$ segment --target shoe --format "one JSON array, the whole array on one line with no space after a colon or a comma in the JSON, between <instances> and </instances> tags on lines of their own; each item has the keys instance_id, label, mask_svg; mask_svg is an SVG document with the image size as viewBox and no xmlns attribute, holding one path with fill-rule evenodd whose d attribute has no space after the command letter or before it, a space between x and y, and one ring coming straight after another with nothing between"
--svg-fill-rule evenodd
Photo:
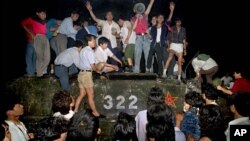
<instances>
[{"instance_id":1,"label":"shoe","mask_svg":"<svg viewBox=\"0 0 250 141\"><path fill-rule=\"evenodd\" d=\"M93 114L95 117L100 118L106 118L106 116L102 114L99 114L99 116L96 116Z\"/></svg>"},{"instance_id":2,"label":"shoe","mask_svg":"<svg viewBox=\"0 0 250 141\"><path fill-rule=\"evenodd\" d=\"M102 114L101 114L97 117L100 118L106 118L106 116Z\"/></svg>"},{"instance_id":3,"label":"shoe","mask_svg":"<svg viewBox=\"0 0 250 141\"><path fill-rule=\"evenodd\" d=\"M167 78L167 76L168 75L164 74L163 73L162 78Z\"/></svg>"},{"instance_id":4,"label":"shoe","mask_svg":"<svg viewBox=\"0 0 250 141\"><path fill-rule=\"evenodd\" d=\"M54 70L52 68L50 71L50 74L54 74Z\"/></svg>"}]
</instances>

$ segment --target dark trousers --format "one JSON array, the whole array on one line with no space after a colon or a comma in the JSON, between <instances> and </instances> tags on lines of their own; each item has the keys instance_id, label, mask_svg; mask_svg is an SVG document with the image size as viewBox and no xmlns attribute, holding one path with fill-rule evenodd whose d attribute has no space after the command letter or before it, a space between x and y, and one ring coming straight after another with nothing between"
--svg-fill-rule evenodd
<instances>
[{"instance_id":1,"label":"dark trousers","mask_svg":"<svg viewBox=\"0 0 250 141\"><path fill-rule=\"evenodd\" d=\"M147 63L147 67L149 70L152 66L152 60L155 54L156 54L158 70L158 73L157 74L161 76L163 73L163 52L166 50L164 50L165 48L161 46L161 44L160 43L156 43L156 44L151 45L153 44L151 44L148 57Z\"/></svg>"}]
</instances>

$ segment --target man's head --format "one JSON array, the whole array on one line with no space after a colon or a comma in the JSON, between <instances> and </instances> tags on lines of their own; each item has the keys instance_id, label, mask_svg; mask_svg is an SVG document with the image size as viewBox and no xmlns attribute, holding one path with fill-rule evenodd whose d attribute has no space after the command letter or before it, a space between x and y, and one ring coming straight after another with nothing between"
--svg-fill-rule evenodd
<instances>
[{"instance_id":1,"label":"man's head","mask_svg":"<svg viewBox=\"0 0 250 141\"><path fill-rule=\"evenodd\" d=\"M181 18L177 17L176 19L175 17L175 25L177 26L181 26L182 22Z\"/></svg>"},{"instance_id":2,"label":"man's head","mask_svg":"<svg viewBox=\"0 0 250 141\"><path fill-rule=\"evenodd\" d=\"M105 17L107 21L112 21L113 19L113 15L111 11L109 11L107 12Z\"/></svg>"},{"instance_id":3,"label":"man's head","mask_svg":"<svg viewBox=\"0 0 250 141\"><path fill-rule=\"evenodd\" d=\"M250 117L250 109L249 111L250 103L250 93L238 93L233 95L232 95L229 101L230 105L230 109L234 114L238 114L244 117Z\"/></svg>"},{"instance_id":4,"label":"man's head","mask_svg":"<svg viewBox=\"0 0 250 141\"><path fill-rule=\"evenodd\" d=\"M85 37L85 41L86 41L89 47L94 48L96 47L96 36L91 34L87 34Z\"/></svg>"},{"instance_id":5,"label":"man's head","mask_svg":"<svg viewBox=\"0 0 250 141\"><path fill-rule=\"evenodd\" d=\"M2 105L1 112L1 119L4 120L5 120L10 117L18 117L22 115L23 115L24 111L24 108L19 97L19 96L16 95L11 92L8 92L4 94L1 97L1 107Z\"/></svg>"},{"instance_id":6,"label":"man's head","mask_svg":"<svg viewBox=\"0 0 250 141\"><path fill-rule=\"evenodd\" d=\"M155 15L156 16L152 16L151 21L152 26L155 26L157 23L157 16Z\"/></svg>"},{"instance_id":7,"label":"man's head","mask_svg":"<svg viewBox=\"0 0 250 141\"><path fill-rule=\"evenodd\" d=\"M202 96L198 93L193 91L189 92L185 95L185 97L184 105L183 109L186 113L186 111L194 110L194 112L197 112L196 109L202 107L204 104Z\"/></svg>"},{"instance_id":8,"label":"man's head","mask_svg":"<svg viewBox=\"0 0 250 141\"><path fill-rule=\"evenodd\" d=\"M133 140L133 138L136 138L136 126L134 117L131 116L124 112L120 112L118 116L116 124L114 126L114 136L115 140L122 140L126 141L124 140L130 141L128 140Z\"/></svg>"},{"instance_id":9,"label":"man's head","mask_svg":"<svg viewBox=\"0 0 250 141\"><path fill-rule=\"evenodd\" d=\"M204 100L208 99L209 100L217 100L218 99L218 95L217 90L213 85L208 83L209 84L204 84L202 87L202 95Z\"/></svg>"},{"instance_id":10,"label":"man's head","mask_svg":"<svg viewBox=\"0 0 250 141\"><path fill-rule=\"evenodd\" d=\"M75 113L69 124L69 126L67 136L67 141L81 141L83 140L94 141L95 137L96 137L99 126L99 119L93 115L91 110L89 109L85 109L80 111L76 113Z\"/></svg>"},{"instance_id":11,"label":"man's head","mask_svg":"<svg viewBox=\"0 0 250 141\"><path fill-rule=\"evenodd\" d=\"M66 134L66 133L68 129L68 123L70 122L62 117L46 117L44 118L38 122L38 126L37 124L35 131L36 129L36 137L38 141L42 141L42 140L46 141L59 140L62 136L62 134Z\"/></svg>"},{"instance_id":12,"label":"man's head","mask_svg":"<svg viewBox=\"0 0 250 141\"><path fill-rule=\"evenodd\" d=\"M70 94L69 92L65 91L59 91L53 96L52 103L52 109L55 114L55 112L59 112L63 115L65 115L69 113L70 109L70 107L73 107L74 105L73 99Z\"/></svg>"},{"instance_id":13,"label":"man's head","mask_svg":"<svg viewBox=\"0 0 250 141\"><path fill-rule=\"evenodd\" d=\"M37 9L36 11L36 15L39 19L44 20L46 20L47 14L46 15L46 10L44 9Z\"/></svg>"},{"instance_id":14,"label":"man's head","mask_svg":"<svg viewBox=\"0 0 250 141\"><path fill-rule=\"evenodd\" d=\"M83 41L79 40L77 40L74 42L74 46L78 48L79 53L80 51L83 47Z\"/></svg>"},{"instance_id":15,"label":"man's head","mask_svg":"<svg viewBox=\"0 0 250 141\"><path fill-rule=\"evenodd\" d=\"M162 24L164 21L164 15L162 14L158 14L157 18L157 22L158 24Z\"/></svg>"},{"instance_id":16,"label":"man's head","mask_svg":"<svg viewBox=\"0 0 250 141\"><path fill-rule=\"evenodd\" d=\"M118 23L120 27L123 27L125 20L126 20L124 16L120 15L122 16L119 16L117 23Z\"/></svg>"},{"instance_id":17,"label":"man's head","mask_svg":"<svg viewBox=\"0 0 250 141\"><path fill-rule=\"evenodd\" d=\"M164 103L164 95L162 90L158 87L152 87L150 90L147 102L147 105L148 107L154 104Z\"/></svg>"},{"instance_id":18,"label":"man's head","mask_svg":"<svg viewBox=\"0 0 250 141\"><path fill-rule=\"evenodd\" d=\"M73 10L71 13L71 17L73 21L77 21L79 17L79 12L77 10Z\"/></svg>"},{"instance_id":19,"label":"man's head","mask_svg":"<svg viewBox=\"0 0 250 141\"><path fill-rule=\"evenodd\" d=\"M108 48L109 39L108 39L105 37L100 37L98 40L98 44L101 48L105 49Z\"/></svg>"}]
</instances>

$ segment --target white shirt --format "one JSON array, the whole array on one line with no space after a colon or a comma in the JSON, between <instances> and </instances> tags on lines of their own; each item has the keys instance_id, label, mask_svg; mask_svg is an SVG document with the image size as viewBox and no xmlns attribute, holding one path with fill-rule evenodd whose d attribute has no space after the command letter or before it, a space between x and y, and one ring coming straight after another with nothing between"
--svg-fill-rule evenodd
<instances>
[{"instance_id":1,"label":"white shirt","mask_svg":"<svg viewBox=\"0 0 250 141\"><path fill-rule=\"evenodd\" d=\"M204 70L208 70L216 66L218 66L216 62L211 58L209 58L209 59L205 61L201 60L198 60L197 57L193 59L192 64L193 67L195 72L197 73L198 72L202 69Z\"/></svg>"},{"instance_id":2,"label":"white shirt","mask_svg":"<svg viewBox=\"0 0 250 141\"><path fill-rule=\"evenodd\" d=\"M124 21L123 28L122 26L121 31L120 36L121 34L123 45L124 43L126 47L125 41L128 35L129 31L128 29L133 28L130 26L132 26L130 22L128 21ZM136 36L135 32L132 30L132 32L129 38L128 43L131 44L135 44Z\"/></svg>"},{"instance_id":3,"label":"white shirt","mask_svg":"<svg viewBox=\"0 0 250 141\"><path fill-rule=\"evenodd\" d=\"M28 141L29 137L28 138L27 130L25 126L21 121L20 124L16 124L11 121L7 120L4 121L9 125L9 130L11 134L11 140L14 141Z\"/></svg>"},{"instance_id":4,"label":"white shirt","mask_svg":"<svg viewBox=\"0 0 250 141\"><path fill-rule=\"evenodd\" d=\"M174 127L175 133L175 141L186 141L186 138L184 134L178 127Z\"/></svg>"},{"instance_id":5,"label":"white shirt","mask_svg":"<svg viewBox=\"0 0 250 141\"><path fill-rule=\"evenodd\" d=\"M80 52L80 60L79 69L84 70L92 70L91 64L95 64L95 54L93 50L93 49L88 46L84 47Z\"/></svg>"},{"instance_id":6,"label":"white shirt","mask_svg":"<svg viewBox=\"0 0 250 141\"><path fill-rule=\"evenodd\" d=\"M156 41L157 43L160 42L161 38L162 28L160 27L161 28L157 28L157 32Z\"/></svg>"},{"instance_id":7,"label":"white shirt","mask_svg":"<svg viewBox=\"0 0 250 141\"><path fill-rule=\"evenodd\" d=\"M226 131L225 132L227 139L227 141L230 141L230 125L250 125L250 122L249 117L244 117L236 119L235 119L231 121L228 123L228 127Z\"/></svg>"},{"instance_id":8,"label":"white shirt","mask_svg":"<svg viewBox=\"0 0 250 141\"><path fill-rule=\"evenodd\" d=\"M60 33L66 35L68 37L70 37L74 39L75 41L75 37L77 33L77 31L74 27L73 25L73 21L71 17L68 17L64 19L58 29L58 33Z\"/></svg>"},{"instance_id":9,"label":"white shirt","mask_svg":"<svg viewBox=\"0 0 250 141\"><path fill-rule=\"evenodd\" d=\"M223 76L221 79L221 81L223 81L225 86L228 86L230 83L231 81L232 83L233 79L231 76Z\"/></svg>"},{"instance_id":10,"label":"white shirt","mask_svg":"<svg viewBox=\"0 0 250 141\"><path fill-rule=\"evenodd\" d=\"M74 111L70 110L68 114L64 115L63 115L59 112L54 113L53 116L54 117L58 117L62 116L64 119L69 120L72 118L75 113Z\"/></svg>"},{"instance_id":11,"label":"white shirt","mask_svg":"<svg viewBox=\"0 0 250 141\"><path fill-rule=\"evenodd\" d=\"M68 49L67 49L62 52L56 57L55 62L54 60L55 65L63 65L67 67L69 67L74 63L78 68L80 61L80 55L77 47L73 47Z\"/></svg>"},{"instance_id":12,"label":"white shirt","mask_svg":"<svg viewBox=\"0 0 250 141\"><path fill-rule=\"evenodd\" d=\"M147 110L142 110L144 111L141 111L137 114L135 118L136 124L136 132L138 140L139 141L145 141L146 139L146 124L148 123L147 118Z\"/></svg>"},{"instance_id":13,"label":"white shirt","mask_svg":"<svg viewBox=\"0 0 250 141\"><path fill-rule=\"evenodd\" d=\"M117 33L120 33L120 28L118 24L115 22L113 20L111 24L110 24L105 20L99 20L98 22L98 26L99 24L102 28L102 35L109 39L111 43L112 48L113 48L117 47L117 43L116 36L112 35L112 28L116 29Z\"/></svg>"},{"instance_id":14,"label":"white shirt","mask_svg":"<svg viewBox=\"0 0 250 141\"><path fill-rule=\"evenodd\" d=\"M95 53L96 63L105 62L107 62L108 57L112 57L113 55L112 51L108 48L104 49L99 46L98 46L96 50L95 49Z\"/></svg>"}]
</instances>

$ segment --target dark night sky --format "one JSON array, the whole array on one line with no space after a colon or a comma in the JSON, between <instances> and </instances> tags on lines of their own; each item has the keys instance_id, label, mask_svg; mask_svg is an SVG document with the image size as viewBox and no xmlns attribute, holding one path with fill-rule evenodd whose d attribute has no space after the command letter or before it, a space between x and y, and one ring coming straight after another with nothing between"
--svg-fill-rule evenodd
<instances>
[{"instance_id":1,"label":"dark night sky","mask_svg":"<svg viewBox=\"0 0 250 141\"><path fill-rule=\"evenodd\" d=\"M250 63L247 58L250 54L245 50L250 47L248 43L249 39L244 35L249 33L249 26L244 20L248 19L247 12L248 8L241 2L230 2L227 0L220 0L219 3L215 0L174 0L176 3L176 8L173 16L181 16L188 33L187 37L190 45L187 50L189 54L186 59L188 62L198 50L202 52L210 54L218 63L220 67L220 73L223 70L232 70L232 68L239 64L248 67ZM2 38L1 52L2 70L1 83L5 83L16 77L21 76L25 73L25 61L24 57L25 45L25 36L19 23L25 18L32 15L32 13L35 7L43 5L48 10L48 17L62 18L66 16L71 7L78 5L78 7L82 7L82 2L79 0L32 0L30 1L6 1L8 4L1 4L2 8L1 12L3 21L2 29L4 38ZM125 9L132 8L133 0L91 0L94 4L94 9L99 9L99 11L104 11L106 10L99 7L105 5L110 8L114 7L124 13L129 13ZM155 3L151 13L168 13L168 9L167 2L170 0L155 0ZM83 13L88 12L84 8ZM17 8L12 7L14 3ZM149 0L141 0L146 2ZM232 63L233 61L239 63Z\"/></svg>"}]
</instances>

